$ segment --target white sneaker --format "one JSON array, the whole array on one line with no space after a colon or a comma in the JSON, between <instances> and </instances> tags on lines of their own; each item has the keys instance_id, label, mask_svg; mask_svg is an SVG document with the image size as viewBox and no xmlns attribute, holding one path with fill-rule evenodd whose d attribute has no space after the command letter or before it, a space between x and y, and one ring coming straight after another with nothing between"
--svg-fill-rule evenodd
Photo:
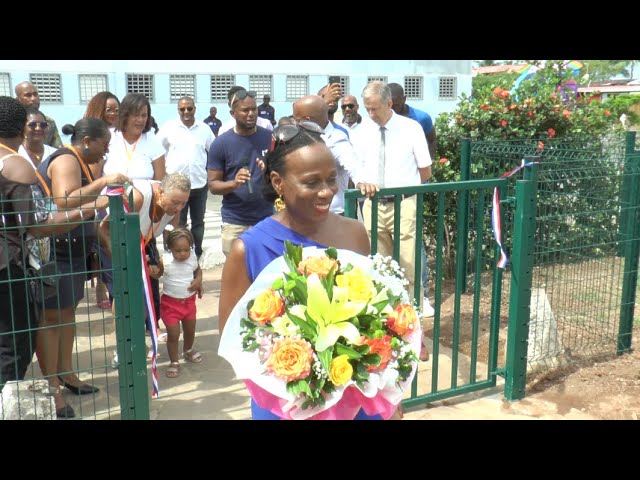
<instances>
[{"instance_id":1,"label":"white sneaker","mask_svg":"<svg viewBox=\"0 0 640 480\"><path fill-rule=\"evenodd\" d=\"M117 369L119 365L117 351L115 351L114 350L113 355L111 362L111 368L113 369Z\"/></svg>"},{"instance_id":2,"label":"white sneaker","mask_svg":"<svg viewBox=\"0 0 640 480\"><path fill-rule=\"evenodd\" d=\"M423 301L423 316L426 317L433 317L435 313L434 309L431 305L428 298L424 296Z\"/></svg>"}]
</instances>

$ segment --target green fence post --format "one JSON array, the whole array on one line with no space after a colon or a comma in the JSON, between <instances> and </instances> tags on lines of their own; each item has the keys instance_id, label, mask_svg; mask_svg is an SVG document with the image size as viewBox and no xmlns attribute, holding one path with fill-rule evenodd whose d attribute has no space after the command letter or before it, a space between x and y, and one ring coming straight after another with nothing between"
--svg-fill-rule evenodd
<instances>
[{"instance_id":1,"label":"green fence post","mask_svg":"<svg viewBox=\"0 0 640 480\"><path fill-rule=\"evenodd\" d=\"M536 182L529 180L518 180L516 184L516 207L514 219L513 247L511 258L511 280L507 348L505 371L505 398L510 401L523 398L525 394L527 362L527 353L531 292L533 268L533 256L535 224L535 210Z\"/></svg>"},{"instance_id":2,"label":"green fence post","mask_svg":"<svg viewBox=\"0 0 640 480\"><path fill-rule=\"evenodd\" d=\"M631 177L628 173L631 167L629 163L634 154L635 148L636 131L630 131L625 133L625 161L620 196L621 200L620 211L620 219L618 239L617 255L621 257L625 255L625 241L630 238L630 232L627 227L628 216L624 214L625 209L630 207L631 183Z\"/></svg>"},{"instance_id":3,"label":"green fence post","mask_svg":"<svg viewBox=\"0 0 640 480\"><path fill-rule=\"evenodd\" d=\"M465 293L467 285L466 279L468 256L469 220L469 190L458 192L460 200L458 214L458 235L461 240L458 245L459 245L458 255L460 260L456 273L456 287L461 293ZM471 148L471 140L465 137L461 143L460 181L470 180Z\"/></svg>"},{"instance_id":4,"label":"green fence post","mask_svg":"<svg viewBox=\"0 0 640 480\"><path fill-rule=\"evenodd\" d=\"M125 214L121 195L109 198L110 218L110 231L113 271L113 284L118 362L121 419L125 420L136 419L149 419L149 405L146 372L146 355L145 348L144 321L141 286L140 280L142 276L139 221L138 214Z\"/></svg>"},{"instance_id":5,"label":"green fence post","mask_svg":"<svg viewBox=\"0 0 640 480\"><path fill-rule=\"evenodd\" d=\"M638 274L638 259L640 252L640 237L638 215L640 204L640 153L628 155L625 165L625 177L629 182L628 201L622 206L622 217L626 219L626 231L624 237L624 263L623 284L617 348L617 354L630 351L631 346L634 312Z\"/></svg>"}]
</instances>

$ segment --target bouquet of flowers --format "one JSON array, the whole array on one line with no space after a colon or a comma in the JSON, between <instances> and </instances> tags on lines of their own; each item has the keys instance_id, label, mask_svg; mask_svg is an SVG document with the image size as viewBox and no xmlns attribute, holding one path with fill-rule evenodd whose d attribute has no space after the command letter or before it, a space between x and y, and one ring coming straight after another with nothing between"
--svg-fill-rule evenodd
<instances>
[{"instance_id":1,"label":"bouquet of flowers","mask_svg":"<svg viewBox=\"0 0 640 480\"><path fill-rule=\"evenodd\" d=\"M368 415L379 414L385 419L391 416L415 374L421 337L420 321L405 289L406 282L397 263L388 257L366 257L347 250L304 248L286 242L286 252L265 268L233 310L221 339L219 354L229 360L239 378L244 378L253 397L262 406L283 417L292 419L319 418L352 419L362 407Z\"/></svg>"}]
</instances>

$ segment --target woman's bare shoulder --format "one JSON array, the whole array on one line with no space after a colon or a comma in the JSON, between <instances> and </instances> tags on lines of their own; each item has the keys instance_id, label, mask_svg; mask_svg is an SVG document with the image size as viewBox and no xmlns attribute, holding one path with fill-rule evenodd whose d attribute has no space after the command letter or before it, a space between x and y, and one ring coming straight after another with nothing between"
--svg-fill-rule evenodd
<instances>
[{"instance_id":1,"label":"woman's bare shoulder","mask_svg":"<svg viewBox=\"0 0 640 480\"><path fill-rule=\"evenodd\" d=\"M338 241L336 243L339 247L351 250L364 255L368 255L370 252L370 245L369 238L363 223L355 219L339 216L337 216L335 232L334 235L338 236Z\"/></svg>"}]
</instances>

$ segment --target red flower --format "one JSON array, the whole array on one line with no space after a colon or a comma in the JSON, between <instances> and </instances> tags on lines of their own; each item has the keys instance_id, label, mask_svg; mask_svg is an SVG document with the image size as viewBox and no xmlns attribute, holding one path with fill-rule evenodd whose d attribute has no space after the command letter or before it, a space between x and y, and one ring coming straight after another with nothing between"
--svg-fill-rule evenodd
<instances>
[{"instance_id":1,"label":"red flower","mask_svg":"<svg viewBox=\"0 0 640 480\"><path fill-rule=\"evenodd\" d=\"M611 116L611 112L609 110L605 110L604 112L604 116L607 117Z\"/></svg>"},{"instance_id":2,"label":"red flower","mask_svg":"<svg viewBox=\"0 0 640 480\"><path fill-rule=\"evenodd\" d=\"M449 160L445 157L443 157L439 159L439 163L444 164L446 164L448 161Z\"/></svg>"},{"instance_id":3,"label":"red flower","mask_svg":"<svg viewBox=\"0 0 640 480\"><path fill-rule=\"evenodd\" d=\"M556 133L554 129L553 128L549 128L548 131L549 137L552 138L556 135Z\"/></svg>"},{"instance_id":4,"label":"red flower","mask_svg":"<svg viewBox=\"0 0 640 480\"><path fill-rule=\"evenodd\" d=\"M542 151L544 148L544 143L541 141L539 141L538 144L538 152L542 152Z\"/></svg>"},{"instance_id":5,"label":"red flower","mask_svg":"<svg viewBox=\"0 0 640 480\"><path fill-rule=\"evenodd\" d=\"M500 123L502 127L506 127L508 124L509 123L505 120L502 120Z\"/></svg>"}]
</instances>

